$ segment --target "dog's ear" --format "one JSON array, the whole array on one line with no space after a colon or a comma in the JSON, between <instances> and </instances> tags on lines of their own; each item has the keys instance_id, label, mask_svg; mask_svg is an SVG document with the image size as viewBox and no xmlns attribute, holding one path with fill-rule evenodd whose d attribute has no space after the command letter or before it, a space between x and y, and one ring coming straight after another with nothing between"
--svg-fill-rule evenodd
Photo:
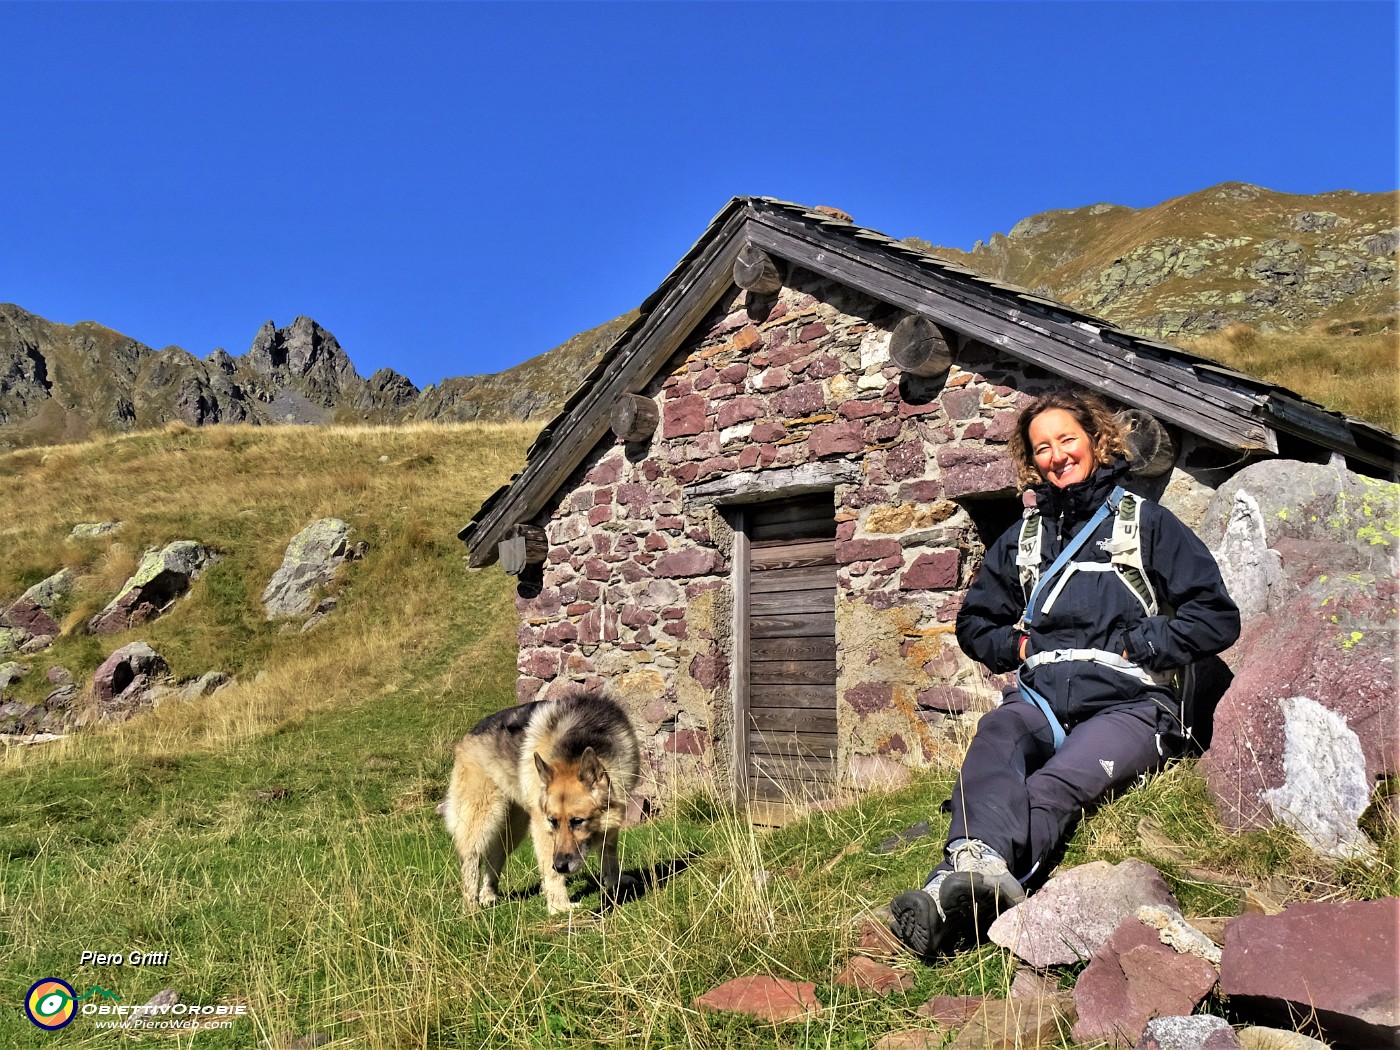
<instances>
[{"instance_id":1,"label":"dog's ear","mask_svg":"<svg viewBox=\"0 0 1400 1050\"><path fill-rule=\"evenodd\" d=\"M606 789L609 783L609 778L606 770L593 748L590 746L585 749L580 758L579 765L579 779L588 790Z\"/></svg>"},{"instance_id":2,"label":"dog's ear","mask_svg":"<svg viewBox=\"0 0 1400 1050\"><path fill-rule=\"evenodd\" d=\"M554 774L552 769L537 752L533 754L534 760L542 785L546 787L551 783Z\"/></svg>"}]
</instances>

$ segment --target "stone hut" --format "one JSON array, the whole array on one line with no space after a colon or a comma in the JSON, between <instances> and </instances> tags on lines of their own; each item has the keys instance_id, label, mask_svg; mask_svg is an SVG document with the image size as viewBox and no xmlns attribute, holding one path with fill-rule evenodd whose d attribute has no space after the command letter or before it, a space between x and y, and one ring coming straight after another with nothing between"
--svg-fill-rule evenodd
<instances>
[{"instance_id":1,"label":"stone hut","mask_svg":"<svg viewBox=\"0 0 1400 1050\"><path fill-rule=\"evenodd\" d=\"M725 207L530 450L524 470L490 498L461 533L474 567L496 563L519 578L519 701L549 698L575 682L604 684L625 704L642 734L646 791L656 800L707 785L749 803L758 819L782 820L792 806L900 781L909 769L956 760L978 714L994 703L1002 683L960 652L952 631L961 599L986 547L1021 513L1016 478L1005 449L1022 399L1052 387L1077 386L1104 394L1133 420L1139 490L1198 525L1212 490L1250 461L1277 455L1323 464L1338 453L1358 472L1393 478L1398 447L1394 435L1172 346L1144 339L1067 306L994 281L854 224L846 214L760 198L735 198Z\"/></svg>"}]
</instances>

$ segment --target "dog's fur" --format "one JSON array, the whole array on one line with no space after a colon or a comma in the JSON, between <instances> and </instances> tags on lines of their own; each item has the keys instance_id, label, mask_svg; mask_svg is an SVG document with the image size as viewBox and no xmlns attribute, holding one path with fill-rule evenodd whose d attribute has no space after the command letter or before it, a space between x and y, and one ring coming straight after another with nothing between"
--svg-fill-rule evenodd
<instances>
[{"instance_id":1,"label":"dog's fur","mask_svg":"<svg viewBox=\"0 0 1400 1050\"><path fill-rule=\"evenodd\" d=\"M597 691L578 691L557 700L528 703L483 718L458 744L446 801L439 807L461 860L464 901L468 908L495 903L503 863L529 830L540 865L542 886L550 914L570 908L564 876L577 873L591 847L600 853L604 898L616 898L621 878L616 849L617 837L639 769L639 748L634 727L618 705Z\"/></svg>"}]
</instances>

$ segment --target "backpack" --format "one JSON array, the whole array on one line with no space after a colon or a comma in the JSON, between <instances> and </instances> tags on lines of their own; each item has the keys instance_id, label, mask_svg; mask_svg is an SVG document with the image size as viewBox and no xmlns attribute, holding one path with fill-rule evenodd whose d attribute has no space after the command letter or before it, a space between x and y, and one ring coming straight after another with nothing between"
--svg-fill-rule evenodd
<instances>
[{"instance_id":1,"label":"backpack","mask_svg":"<svg viewBox=\"0 0 1400 1050\"><path fill-rule=\"evenodd\" d=\"M1061 559L1051 566L1050 576L1060 576L1038 611L1048 611L1074 571L1088 568L1086 563L1074 563L1072 554L1098 528L1105 514L1112 513L1112 534L1106 549L1111 557L1106 566L1095 562L1095 571L1112 571L1135 596L1148 616L1158 615L1160 606L1143 563L1140 534L1141 498L1120 488L1116 487L1101 510L1070 543ZM1159 753L1168 758L1191 752L1199 752L1209 745L1214 704L1199 696L1197 664L1190 664L1163 674L1152 674L1111 654L1089 657L1086 651L1073 650L1069 654L1106 663L1111 656L1115 667L1140 679L1151 678L1154 684L1167 690L1174 702L1159 711L1157 743ZM1023 512L1016 562L1027 605L1022 623L1023 627L1041 587L1042 520L1040 512L1032 500ZM1037 654L1027 661L1055 659L1057 654ZM1217 657L1212 660L1210 678L1219 677ZM1063 732L1051 715L1057 741L1063 739ZM1048 706L1032 695L1032 701L1048 713ZM1209 690L1217 701L1224 690Z\"/></svg>"}]
</instances>

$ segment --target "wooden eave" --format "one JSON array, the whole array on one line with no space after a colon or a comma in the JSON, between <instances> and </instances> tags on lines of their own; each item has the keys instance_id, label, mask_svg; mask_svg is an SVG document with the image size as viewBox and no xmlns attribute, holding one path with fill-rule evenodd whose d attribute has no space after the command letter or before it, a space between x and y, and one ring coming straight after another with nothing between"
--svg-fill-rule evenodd
<instances>
[{"instance_id":1,"label":"wooden eave","mask_svg":"<svg viewBox=\"0 0 1400 1050\"><path fill-rule=\"evenodd\" d=\"M771 198L733 198L640 309L638 319L621 334L554 420L545 426L528 452L525 468L489 497L459 535L468 545L472 567L492 564L505 529L537 517L586 457L609 432L610 411L618 396L642 390L731 286L734 259L748 242L777 258L832 279L1085 387L1226 447L1246 451L1278 452L1278 432L1289 433L1396 476L1400 438L1373 425L1327 410L1287 390L1243 374L1169 344L1139 337L1095 316L979 274L852 223Z\"/></svg>"}]
</instances>

